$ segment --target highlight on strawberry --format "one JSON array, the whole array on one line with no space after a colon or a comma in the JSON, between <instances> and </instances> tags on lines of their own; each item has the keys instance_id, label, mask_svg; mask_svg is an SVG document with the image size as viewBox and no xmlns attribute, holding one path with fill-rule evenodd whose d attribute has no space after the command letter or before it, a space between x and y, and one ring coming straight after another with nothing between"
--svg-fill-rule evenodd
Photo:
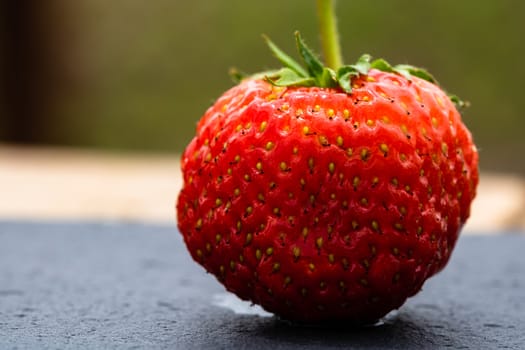
<instances>
[{"instance_id":1,"label":"highlight on strawberry","mask_svg":"<svg viewBox=\"0 0 525 350\"><path fill-rule=\"evenodd\" d=\"M184 181L176 206L178 225L191 256L233 293L285 319L305 322L342 321L348 324L370 324L403 304L407 298L419 292L427 279L443 269L449 260L461 229L468 217L478 182L478 152L458 110L466 105L457 97L446 93L428 71L408 65L390 65L387 61L363 55L352 65L342 65L336 29L333 0L317 0L327 66L309 49L300 34L295 35L301 64L286 54L266 37L267 44L284 68L239 78L238 84L219 97L198 122L196 135L184 151L181 163Z\"/></svg>"}]
</instances>

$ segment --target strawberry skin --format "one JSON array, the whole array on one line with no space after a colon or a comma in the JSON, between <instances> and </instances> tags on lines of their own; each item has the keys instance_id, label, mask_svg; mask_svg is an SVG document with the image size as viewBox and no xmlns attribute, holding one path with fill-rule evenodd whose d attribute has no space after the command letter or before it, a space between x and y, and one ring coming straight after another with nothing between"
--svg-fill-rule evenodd
<instances>
[{"instance_id":1,"label":"strawberry skin","mask_svg":"<svg viewBox=\"0 0 525 350\"><path fill-rule=\"evenodd\" d=\"M369 323L400 307L406 299L419 291L425 280L441 270L448 261L462 226L467 219L478 181L478 155L471 136L450 98L436 85L416 77L408 78L396 73L371 69L368 73L352 80L352 93L345 93L339 89L312 87L277 87L260 79L246 79L220 97L199 122L196 135L184 152L182 160L184 183L177 202L178 226L192 257L233 293L287 319L302 321L342 320L351 323Z\"/></svg>"}]
</instances>

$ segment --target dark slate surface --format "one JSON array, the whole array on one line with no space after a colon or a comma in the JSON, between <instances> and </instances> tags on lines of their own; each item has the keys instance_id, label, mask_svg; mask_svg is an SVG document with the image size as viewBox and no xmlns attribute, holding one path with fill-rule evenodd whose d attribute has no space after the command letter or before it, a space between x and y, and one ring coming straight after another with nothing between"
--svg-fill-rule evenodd
<instances>
[{"instance_id":1,"label":"dark slate surface","mask_svg":"<svg viewBox=\"0 0 525 350\"><path fill-rule=\"evenodd\" d=\"M423 291L379 325L360 329L300 327L269 317L234 313L231 308L218 306L217 300L231 300L218 283L190 259L175 228L134 224L90 223L42 223L0 222L0 349L93 349L100 348L123 349L298 349L425 349L429 348L510 349L525 349L525 236L462 237L450 263L444 272L427 282Z\"/></svg>"}]
</instances>

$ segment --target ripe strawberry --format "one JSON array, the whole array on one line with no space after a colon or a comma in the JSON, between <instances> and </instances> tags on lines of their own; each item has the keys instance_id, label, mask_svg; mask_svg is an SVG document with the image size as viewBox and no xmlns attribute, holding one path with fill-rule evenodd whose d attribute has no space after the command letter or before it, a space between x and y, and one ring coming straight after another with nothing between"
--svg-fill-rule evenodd
<instances>
[{"instance_id":1,"label":"ripe strawberry","mask_svg":"<svg viewBox=\"0 0 525 350\"><path fill-rule=\"evenodd\" d=\"M307 71L269 42L275 54L287 67L281 70L247 78L221 96L198 123L197 134L185 150L182 159L184 185L177 202L178 224L192 257L235 294L287 319L305 321L342 320L353 323L373 322L404 303L406 299L419 291L425 280L442 269L448 261L461 229L467 218L478 180L478 156L471 137L452 101L425 71L409 66L391 66L383 60L371 61L365 54L356 64L335 71L324 67L297 36L299 50L307 67Z\"/></svg>"}]
</instances>

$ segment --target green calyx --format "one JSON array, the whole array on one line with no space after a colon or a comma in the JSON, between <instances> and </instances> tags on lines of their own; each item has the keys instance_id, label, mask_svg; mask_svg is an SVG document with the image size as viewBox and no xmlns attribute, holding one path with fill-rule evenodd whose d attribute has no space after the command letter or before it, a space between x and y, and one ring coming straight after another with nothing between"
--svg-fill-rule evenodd
<instances>
[{"instance_id":1,"label":"green calyx","mask_svg":"<svg viewBox=\"0 0 525 350\"><path fill-rule=\"evenodd\" d=\"M371 56L367 54L362 55L355 64L347 65L343 64L336 21L335 0L316 0L319 19L319 26L324 55L328 65L323 64L317 56L306 45L299 32L295 33L296 44L302 64L293 59L276 46L268 37L264 37L265 41L276 58L285 66L278 70L269 71L250 76L254 79L263 79L276 86L291 87L318 87L339 89L349 94L352 92L352 80L360 76L367 76L371 68L400 75L411 81L412 77L417 77L439 86L434 77L424 69L404 64L392 66L382 58L371 61ZM449 98L459 108L467 105L456 96L448 94ZM232 71L231 75L237 82L245 78L238 71Z\"/></svg>"},{"instance_id":2,"label":"green calyx","mask_svg":"<svg viewBox=\"0 0 525 350\"><path fill-rule=\"evenodd\" d=\"M263 72L250 76L254 78L263 79L275 86L288 87L315 87L340 89L348 94L352 93L352 80L360 76L365 76L372 69L399 74L409 80L413 77L417 77L437 85L439 85L434 77L424 69L405 64L401 64L393 66L381 58L372 60L370 55L364 53L355 64L343 65L337 69L327 68L306 44L299 32L295 32L296 45L303 64L301 64L284 52L266 36L263 37L274 56L281 62L284 67L280 69ZM468 105L455 95L448 94L449 98L459 109ZM230 72L235 81L241 81L245 76L236 71Z\"/></svg>"}]
</instances>

